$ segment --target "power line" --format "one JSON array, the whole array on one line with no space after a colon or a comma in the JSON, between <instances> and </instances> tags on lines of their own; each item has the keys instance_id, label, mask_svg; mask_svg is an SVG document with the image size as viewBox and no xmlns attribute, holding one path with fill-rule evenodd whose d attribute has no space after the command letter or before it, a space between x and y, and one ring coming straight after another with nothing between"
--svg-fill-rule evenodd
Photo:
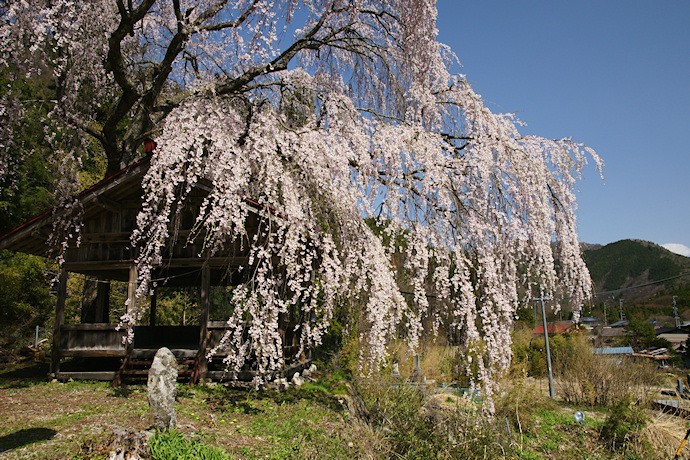
<instances>
[{"instance_id":1,"label":"power line","mask_svg":"<svg viewBox=\"0 0 690 460\"><path fill-rule=\"evenodd\" d=\"M647 283L609 291L605 291L592 294L593 298L598 296L609 295L620 293L640 288L662 283L687 276L690 276L690 271L682 274L660 280L656 281L652 281ZM411 292L404 291L400 291L401 294L406 295L415 295L415 293ZM425 294L426 297L435 299L438 296L431 294ZM550 299L553 300L568 300L571 298L561 298L559 299Z\"/></svg>"},{"instance_id":2,"label":"power line","mask_svg":"<svg viewBox=\"0 0 690 460\"><path fill-rule=\"evenodd\" d=\"M690 271L679 275L656 281L652 281L647 283L642 284L628 287L615 290L601 292L593 294L592 298L603 295L608 295L615 294L631 290L649 286L662 283L690 275Z\"/></svg>"}]
</instances>

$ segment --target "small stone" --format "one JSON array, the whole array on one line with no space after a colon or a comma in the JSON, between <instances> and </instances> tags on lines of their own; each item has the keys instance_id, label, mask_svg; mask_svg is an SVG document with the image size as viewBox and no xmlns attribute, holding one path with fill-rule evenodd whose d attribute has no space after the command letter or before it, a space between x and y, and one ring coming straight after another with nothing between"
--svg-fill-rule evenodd
<instances>
[{"instance_id":1,"label":"small stone","mask_svg":"<svg viewBox=\"0 0 690 460\"><path fill-rule=\"evenodd\" d=\"M157 429L168 430L174 427L176 423L176 418L174 405L177 393L176 384L178 373L178 367L176 359L172 352L168 348L164 347L159 349L155 356L148 375L148 399L152 421L152 427Z\"/></svg>"},{"instance_id":2,"label":"small stone","mask_svg":"<svg viewBox=\"0 0 690 460\"><path fill-rule=\"evenodd\" d=\"M148 458L148 446L153 436L153 432L137 432L122 428L113 428L113 440L110 445L110 451L107 458L110 460L138 460L144 458Z\"/></svg>"},{"instance_id":3,"label":"small stone","mask_svg":"<svg viewBox=\"0 0 690 460\"><path fill-rule=\"evenodd\" d=\"M396 362L395 361L392 365L392 369L391 376L394 378L398 378L396 379L402 378L402 376L399 371L399 364Z\"/></svg>"},{"instance_id":4,"label":"small stone","mask_svg":"<svg viewBox=\"0 0 690 460\"><path fill-rule=\"evenodd\" d=\"M294 374L292 378L292 382L294 385L299 387L300 386L304 384L305 380L300 376L299 372L298 372Z\"/></svg>"}]
</instances>

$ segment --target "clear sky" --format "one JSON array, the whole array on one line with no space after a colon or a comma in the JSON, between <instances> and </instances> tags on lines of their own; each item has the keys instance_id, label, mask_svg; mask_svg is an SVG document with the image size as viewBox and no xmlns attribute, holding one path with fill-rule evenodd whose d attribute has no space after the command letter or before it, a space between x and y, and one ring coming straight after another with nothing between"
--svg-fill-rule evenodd
<instances>
[{"instance_id":1,"label":"clear sky","mask_svg":"<svg viewBox=\"0 0 690 460\"><path fill-rule=\"evenodd\" d=\"M464 74L491 109L497 112L513 112L528 125L522 132L550 138L570 137L593 148L606 162L603 181L592 163L585 169L579 195L579 236L583 242L606 244L628 238L690 247L690 0L608 0L546 1L438 0L439 40L452 48L463 65L455 71Z\"/></svg>"}]
</instances>

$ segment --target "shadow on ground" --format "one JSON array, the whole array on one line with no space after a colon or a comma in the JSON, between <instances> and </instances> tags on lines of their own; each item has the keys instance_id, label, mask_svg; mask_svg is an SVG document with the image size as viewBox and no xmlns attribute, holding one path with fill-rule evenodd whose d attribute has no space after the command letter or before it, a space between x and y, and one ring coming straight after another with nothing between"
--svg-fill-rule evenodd
<instances>
[{"instance_id":1,"label":"shadow on ground","mask_svg":"<svg viewBox=\"0 0 690 460\"><path fill-rule=\"evenodd\" d=\"M244 389L228 389L214 394L206 398L207 402L214 408L219 411L231 410L250 415L256 415L265 412L257 403L266 400L271 401L277 405L297 403L299 401L308 401L313 404L319 404L332 410L338 412L343 411L343 405L338 401L338 397L327 393L325 390L306 386L301 388L297 388L291 387L284 391L259 391Z\"/></svg>"},{"instance_id":2,"label":"shadow on ground","mask_svg":"<svg viewBox=\"0 0 690 460\"><path fill-rule=\"evenodd\" d=\"M38 427L34 428L23 429L7 435L0 437L0 453L4 452L38 442L48 440L54 437L57 431L47 428Z\"/></svg>"},{"instance_id":3,"label":"shadow on ground","mask_svg":"<svg viewBox=\"0 0 690 460\"><path fill-rule=\"evenodd\" d=\"M46 381L49 368L49 363L45 362L38 362L27 360L16 364L0 366L0 388L11 388L24 387Z\"/></svg>"}]
</instances>

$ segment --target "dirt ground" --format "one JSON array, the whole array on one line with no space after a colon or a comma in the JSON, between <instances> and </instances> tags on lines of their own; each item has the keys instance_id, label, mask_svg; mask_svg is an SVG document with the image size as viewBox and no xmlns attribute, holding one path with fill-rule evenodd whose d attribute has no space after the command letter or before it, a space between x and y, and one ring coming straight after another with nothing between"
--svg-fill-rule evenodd
<instances>
[{"instance_id":1,"label":"dirt ground","mask_svg":"<svg viewBox=\"0 0 690 460\"><path fill-rule=\"evenodd\" d=\"M37 363L30 366L4 373L0 379L0 444L0 455L4 458L44 458L48 459L71 458L89 449L89 445L101 439L105 441L115 427L123 426L139 431L148 427L146 394L109 388L103 383L44 383L47 369L45 364Z\"/></svg>"},{"instance_id":2,"label":"dirt ground","mask_svg":"<svg viewBox=\"0 0 690 460\"><path fill-rule=\"evenodd\" d=\"M201 437L204 443L220 447L234 458L249 460L257 459L314 458L397 458L389 449L384 432L376 433L351 418L340 399L345 397L314 390L256 392L245 389L229 389L222 386L191 386L179 383L176 410L178 430L188 437ZM47 363L25 362L12 365L0 365L0 459L20 459L109 458L122 444L122 434L145 433L150 425L145 384L111 387L109 382L50 382L46 381ZM551 425L538 428L536 437L523 439L526 458L581 458L576 455L586 450L588 458L629 458L622 454L607 452L598 440L597 429L605 419L605 412L586 410L587 426L573 425L570 406L550 414L555 419ZM685 434L688 422L678 417L652 412L644 435L655 448L656 458L671 458ZM459 403L448 394L436 397L440 406L456 407ZM515 442L523 443L521 435L515 432ZM681 458L690 458L687 446ZM577 453L572 455L562 450L567 448Z\"/></svg>"},{"instance_id":3,"label":"dirt ground","mask_svg":"<svg viewBox=\"0 0 690 460\"><path fill-rule=\"evenodd\" d=\"M42 363L25 363L20 365L0 368L0 458L16 459L108 458L122 444L117 435L126 430L134 433L146 431L150 426L145 383L112 388L109 382L46 382L47 365ZM246 390L227 390L222 387L191 386L179 383L176 410L178 430L191 437L202 436L205 443L221 447L234 458L284 458L280 452L296 453L298 458L318 458L318 452L309 452L309 444L294 437L311 438L314 445L330 445L337 458L369 457L363 450L371 447L365 442L352 443L364 439L369 435L358 432L359 428L347 422L347 415L335 399L317 396L304 398L286 393L251 393Z\"/></svg>"}]
</instances>

